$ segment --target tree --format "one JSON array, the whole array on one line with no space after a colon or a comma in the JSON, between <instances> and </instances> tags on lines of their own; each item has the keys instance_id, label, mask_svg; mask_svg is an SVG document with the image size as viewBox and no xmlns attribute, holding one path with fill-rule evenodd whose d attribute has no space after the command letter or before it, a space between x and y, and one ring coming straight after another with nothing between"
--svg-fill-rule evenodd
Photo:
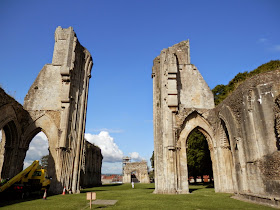
<instances>
[{"instance_id":1,"label":"tree","mask_svg":"<svg viewBox=\"0 0 280 210\"><path fill-rule=\"evenodd\" d=\"M151 181L152 180L154 179L154 150L153 153L150 159L151 163L151 167L153 168L153 171L152 169L149 173L149 177Z\"/></svg>"},{"instance_id":2,"label":"tree","mask_svg":"<svg viewBox=\"0 0 280 210\"><path fill-rule=\"evenodd\" d=\"M48 165L48 161L49 155L44 155L46 156L42 156L40 161L41 163L41 167L45 169L47 169Z\"/></svg>"},{"instance_id":3,"label":"tree","mask_svg":"<svg viewBox=\"0 0 280 210\"><path fill-rule=\"evenodd\" d=\"M151 166L154 170L154 152L153 150L152 157L150 158L151 164Z\"/></svg>"},{"instance_id":4,"label":"tree","mask_svg":"<svg viewBox=\"0 0 280 210\"><path fill-rule=\"evenodd\" d=\"M218 105L220 103L238 87L242 82L246 80L246 79L258 74L266 72L275 70L280 69L280 60L271 60L271 61L260 66L254 70L249 72L246 71L242 73L238 73L228 84L229 85L217 85L212 91L214 95L215 106L216 105Z\"/></svg>"},{"instance_id":5,"label":"tree","mask_svg":"<svg viewBox=\"0 0 280 210\"><path fill-rule=\"evenodd\" d=\"M210 180L213 175L212 168L212 162L210 156L210 152L208 148L208 144L206 139L204 135L196 128L190 134L187 141L187 158L188 170L189 176L193 176L196 183L196 177L200 174L203 178L203 175L210 175Z\"/></svg>"},{"instance_id":6,"label":"tree","mask_svg":"<svg viewBox=\"0 0 280 210\"><path fill-rule=\"evenodd\" d=\"M228 94L227 87L228 86L222 85L218 85L213 89L212 90L214 97L215 105L219 104L220 102L226 98Z\"/></svg>"}]
</instances>

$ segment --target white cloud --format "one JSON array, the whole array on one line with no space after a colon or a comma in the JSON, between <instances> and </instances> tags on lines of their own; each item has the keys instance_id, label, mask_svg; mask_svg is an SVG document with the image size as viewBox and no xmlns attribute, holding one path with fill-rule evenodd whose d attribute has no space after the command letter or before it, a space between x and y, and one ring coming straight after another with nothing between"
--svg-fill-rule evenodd
<instances>
[{"instance_id":1,"label":"white cloud","mask_svg":"<svg viewBox=\"0 0 280 210\"><path fill-rule=\"evenodd\" d=\"M141 161L146 159L142 157L141 157L138 152L133 152L128 154L130 155L130 156L132 160L138 162L136 161Z\"/></svg>"},{"instance_id":2,"label":"white cloud","mask_svg":"<svg viewBox=\"0 0 280 210\"><path fill-rule=\"evenodd\" d=\"M100 147L103 157L102 170L102 174L122 174L122 159L124 155L122 151L114 141L114 138L110 136L109 131L102 131L96 135L88 133L85 133L85 138L90 142ZM34 160L40 160L42 156L47 155L48 153L48 140L44 133L40 131L34 138L31 142L26 157L24 161L24 168L28 167ZM132 161L140 161L145 159L137 152L132 152L128 154L130 155Z\"/></svg>"},{"instance_id":3,"label":"white cloud","mask_svg":"<svg viewBox=\"0 0 280 210\"><path fill-rule=\"evenodd\" d=\"M89 133L85 133L85 138L90 142L100 147L103 157L103 162L112 162L110 163L117 162L122 162L123 154L123 152L119 149L118 145L114 142L114 140L107 131L101 131L98 135L94 135Z\"/></svg>"},{"instance_id":4,"label":"white cloud","mask_svg":"<svg viewBox=\"0 0 280 210\"><path fill-rule=\"evenodd\" d=\"M43 132L40 132L34 137L29 146L29 148L26 154L26 156L24 162L24 168L28 167L34 160L40 160L42 156L49 154L48 147L48 140L46 136Z\"/></svg>"}]
</instances>

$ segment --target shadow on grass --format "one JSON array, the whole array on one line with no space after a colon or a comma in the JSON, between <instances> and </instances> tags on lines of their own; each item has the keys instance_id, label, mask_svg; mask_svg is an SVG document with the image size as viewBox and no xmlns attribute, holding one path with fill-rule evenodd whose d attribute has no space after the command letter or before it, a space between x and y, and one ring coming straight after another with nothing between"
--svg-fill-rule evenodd
<instances>
[{"instance_id":1,"label":"shadow on grass","mask_svg":"<svg viewBox=\"0 0 280 210\"><path fill-rule=\"evenodd\" d=\"M106 184L99 187L104 187L115 186L124 185L121 183L118 183L114 184Z\"/></svg>"},{"instance_id":2,"label":"shadow on grass","mask_svg":"<svg viewBox=\"0 0 280 210\"><path fill-rule=\"evenodd\" d=\"M212 184L209 184L205 187L208 188L214 188L214 183L210 183Z\"/></svg>"},{"instance_id":3,"label":"shadow on grass","mask_svg":"<svg viewBox=\"0 0 280 210\"><path fill-rule=\"evenodd\" d=\"M214 183L206 182L202 183L189 183L189 186L206 186L206 188L214 188Z\"/></svg>"},{"instance_id":4,"label":"shadow on grass","mask_svg":"<svg viewBox=\"0 0 280 210\"><path fill-rule=\"evenodd\" d=\"M96 186L89 188L84 189L80 192L83 193L95 191L108 191L106 189L95 189L97 188L102 187L102 188L106 187L119 186L123 184L121 183L118 183L114 184L109 184L98 186ZM92 188L96 188L94 189Z\"/></svg>"},{"instance_id":5,"label":"shadow on grass","mask_svg":"<svg viewBox=\"0 0 280 210\"><path fill-rule=\"evenodd\" d=\"M43 194L35 193L30 194L28 197L24 198L21 197L21 194L5 193L7 194L3 194L5 195L0 194L0 207L2 207L19 203L30 201L41 199L43 199ZM47 195L47 198L53 196L51 195Z\"/></svg>"},{"instance_id":6,"label":"shadow on grass","mask_svg":"<svg viewBox=\"0 0 280 210\"><path fill-rule=\"evenodd\" d=\"M192 193L192 192L200 189L196 188L194 189L189 189L189 192Z\"/></svg>"},{"instance_id":7,"label":"shadow on grass","mask_svg":"<svg viewBox=\"0 0 280 210\"><path fill-rule=\"evenodd\" d=\"M194 188L189 188L189 192L192 193L194 191L199 190L205 188L214 188L214 183L211 183L208 182L204 183L190 183L189 186Z\"/></svg>"},{"instance_id":8,"label":"shadow on grass","mask_svg":"<svg viewBox=\"0 0 280 210\"><path fill-rule=\"evenodd\" d=\"M94 192L92 191L96 192L107 191L109 190L105 190L91 189L86 189L88 190L84 190L79 193L81 193Z\"/></svg>"}]
</instances>

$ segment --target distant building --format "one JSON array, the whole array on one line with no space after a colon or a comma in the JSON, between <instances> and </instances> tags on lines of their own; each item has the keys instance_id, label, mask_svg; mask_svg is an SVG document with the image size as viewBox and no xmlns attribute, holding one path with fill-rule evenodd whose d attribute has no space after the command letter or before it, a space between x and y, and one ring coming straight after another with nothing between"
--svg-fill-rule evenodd
<instances>
[{"instance_id":1,"label":"distant building","mask_svg":"<svg viewBox=\"0 0 280 210\"><path fill-rule=\"evenodd\" d=\"M101 176L101 180L102 184L107 184L118 183L122 183L123 179L123 176L118 174L112 174L106 175L108 174L104 175L106 174L102 175Z\"/></svg>"}]
</instances>

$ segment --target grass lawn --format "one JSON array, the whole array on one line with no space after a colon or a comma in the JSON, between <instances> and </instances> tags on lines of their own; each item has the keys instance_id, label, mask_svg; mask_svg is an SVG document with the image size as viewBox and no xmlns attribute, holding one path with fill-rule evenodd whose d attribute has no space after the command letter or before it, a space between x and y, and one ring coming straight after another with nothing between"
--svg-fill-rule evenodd
<instances>
[{"instance_id":1,"label":"grass lawn","mask_svg":"<svg viewBox=\"0 0 280 210\"><path fill-rule=\"evenodd\" d=\"M107 206L106 209L182 209L256 209L272 209L272 208L260 205L253 204L240 201L230 198L231 194L219 193L215 193L213 188L207 188L207 186L199 185L194 185L190 186L191 194L183 195L168 195L152 194L154 188L154 184L135 184L135 188L133 190L130 184L125 184L121 185L106 185L99 187L85 189L80 194L48 196L46 200L32 198L24 200L0 200L0 206L3 209L56 209L89 209L89 201L86 201L86 192L93 191L97 193L97 199L112 200L118 200L115 206ZM92 209L105 207L98 205L92 205Z\"/></svg>"}]
</instances>

